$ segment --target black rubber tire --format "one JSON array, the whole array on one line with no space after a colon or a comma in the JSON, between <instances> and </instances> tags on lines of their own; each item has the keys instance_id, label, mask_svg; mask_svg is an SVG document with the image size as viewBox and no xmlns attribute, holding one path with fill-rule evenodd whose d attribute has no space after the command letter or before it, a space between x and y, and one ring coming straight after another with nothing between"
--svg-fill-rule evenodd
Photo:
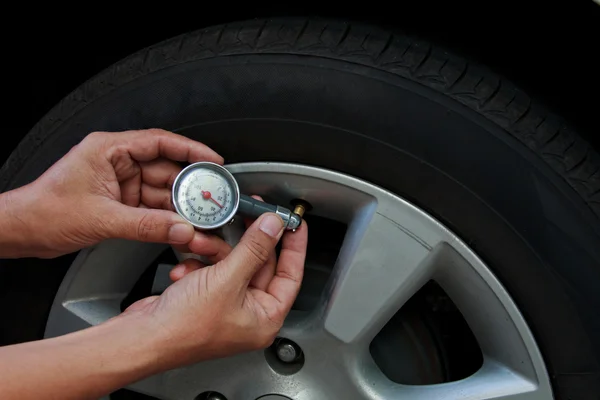
<instances>
[{"instance_id":1,"label":"black rubber tire","mask_svg":"<svg viewBox=\"0 0 600 400\"><path fill-rule=\"evenodd\" d=\"M370 26L331 21L287 19L283 20L258 20L210 28L180 36L139 52L109 68L74 91L31 130L0 171L0 189L5 191L33 180L87 134L97 130L114 131L152 127L176 131L209 144L231 162L261 160L296 162L332 168L370 181L403 196L435 216L462 237L487 262L512 295L530 325L545 358L557 399L597 399L600 392L600 157L568 125L489 70L425 42ZM2 261L0 273L0 312L13 320L2 328L3 343L40 338L54 293L68 265L69 256L55 261L31 260Z\"/></svg>"}]
</instances>

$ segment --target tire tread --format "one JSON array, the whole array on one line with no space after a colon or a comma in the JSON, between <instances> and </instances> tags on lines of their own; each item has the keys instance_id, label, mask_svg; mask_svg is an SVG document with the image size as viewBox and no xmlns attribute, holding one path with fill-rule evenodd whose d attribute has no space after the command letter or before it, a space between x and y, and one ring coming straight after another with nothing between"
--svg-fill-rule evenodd
<instances>
[{"instance_id":1,"label":"tire tread","mask_svg":"<svg viewBox=\"0 0 600 400\"><path fill-rule=\"evenodd\" d=\"M133 54L93 77L67 96L41 119L24 138L0 170L0 186L3 191L10 188L12 177L31 154L39 149L61 124L88 105L119 87L144 75L181 63L220 56L249 53L282 53L334 58L368 66L401 76L443 93L491 120L524 144L542 159L580 195L596 216L600 217L600 157L572 127L514 86L491 71L475 63L408 35L363 24L317 19L284 18L255 20L241 23L233 23L199 30L172 38Z\"/></svg>"}]
</instances>

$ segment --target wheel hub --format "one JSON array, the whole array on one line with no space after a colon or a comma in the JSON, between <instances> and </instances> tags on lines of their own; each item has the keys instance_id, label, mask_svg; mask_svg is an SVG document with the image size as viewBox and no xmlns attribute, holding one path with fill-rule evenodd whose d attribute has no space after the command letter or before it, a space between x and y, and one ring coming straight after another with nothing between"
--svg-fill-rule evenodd
<instances>
[{"instance_id":1,"label":"wheel hub","mask_svg":"<svg viewBox=\"0 0 600 400\"><path fill-rule=\"evenodd\" d=\"M341 247L330 269L332 273L313 309L291 311L280 332L281 338L269 349L201 363L149 378L131 385L129 389L166 399L193 398L199 393L215 391L228 399L240 397L268 400L326 398L363 399L446 399L515 397L534 400L552 398L547 372L534 340L517 308L499 282L475 254L455 235L422 211L389 192L363 181L331 171L299 165L267 163L229 165L243 193L259 193L268 201L283 204L295 198L307 199L313 206L312 214L344 223L347 227ZM390 320L430 280L439 284L458 307L475 335L483 353L483 364L478 371L464 379L435 385L398 384L383 373L370 352L370 345ZM93 249L82 251L66 276L52 307L46 332L48 338L100 323L119 313L121 302L150 264L165 250L165 246L115 240L100 244ZM235 242L239 236L234 223L227 234L231 242ZM411 366L412 360L397 360ZM434 346L424 346L425 352Z\"/></svg>"},{"instance_id":2,"label":"wheel hub","mask_svg":"<svg viewBox=\"0 0 600 400\"><path fill-rule=\"evenodd\" d=\"M301 354L301 349L294 343L288 340L284 339L280 339L276 345L276 352L277 356L282 362L287 363L292 363L296 361L300 358Z\"/></svg>"}]
</instances>

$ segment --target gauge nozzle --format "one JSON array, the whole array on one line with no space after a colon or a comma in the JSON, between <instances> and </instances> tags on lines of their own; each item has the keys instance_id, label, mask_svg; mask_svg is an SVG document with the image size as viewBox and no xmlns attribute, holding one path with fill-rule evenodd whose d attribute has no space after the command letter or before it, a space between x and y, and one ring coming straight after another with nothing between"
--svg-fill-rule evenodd
<instances>
[{"instance_id":1,"label":"gauge nozzle","mask_svg":"<svg viewBox=\"0 0 600 400\"><path fill-rule=\"evenodd\" d=\"M261 215L268 212L275 213L281 217L284 223L284 228L287 230L296 230L301 224L304 211L298 214L284 207L263 202L242 194L240 196L240 200L238 210L238 214L251 218L257 218Z\"/></svg>"},{"instance_id":2,"label":"gauge nozzle","mask_svg":"<svg viewBox=\"0 0 600 400\"><path fill-rule=\"evenodd\" d=\"M294 231L300 226L302 222L302 218L297 214L290 212L289 217L288 223L287 224L286 229L290 229Z\"/></svg>"}]
</instances>

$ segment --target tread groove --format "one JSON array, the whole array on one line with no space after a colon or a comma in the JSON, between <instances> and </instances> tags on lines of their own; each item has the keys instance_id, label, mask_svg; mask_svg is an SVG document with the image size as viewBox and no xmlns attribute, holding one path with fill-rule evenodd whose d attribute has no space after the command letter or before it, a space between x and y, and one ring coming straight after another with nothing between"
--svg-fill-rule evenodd
<instances>
[{"instance_id":1,"label":"tread groove","mask_svg":"<svg viewBox=\"0 0 600 400\"><path fill-rule=\"evenodd\" d=\"M178 55L181 54L181 51L183 47L183 45L187 36L186 34L185 34L180 37L177 52Z\"/></svg>"},{"instance_id":2,"label":"tread groove","mask_svg":"<svg viewBox=\"0 0 600 400\"><path fill-rule=\"evenodd\" d=\"M442 75L441 72L445 67L448 63L449 60L447 59L445 59L442 63L438 70L438 74L441 75Z\"/></svg>"},{"instance_id":3,"label":"tread groove","mask_svg":"<svg viewBox=\"0 0 600 400\"><path fill-rule=\"evenodd\" d=\"M150 49L146 49L145 53L144 51L144 56L142 61L142 65L143 67L147 65L149 55L150 51Z\"/></svg>"},{"instance_id":4,"label":"tread groove","mask_svg":"<svg viewBox=\"0 0 600 400\"><path fill-rule=\"evenodd\" d=\"M319 39L322 43L322 39L323 33L325 33L326 32L328 28L328 24L325 24L321 30L320 34L319 35Z\"/></svg>"},{"instance_id":5,"label":"tread groove","mask_svg":"<svg viewBox=\"0 0 600 400\"><path fill-rule=\"evenodd\" d=\"M563 150L563 154L565 154L576 144L577 140L575 139L573 139L571 143Z\"/></svg>"},{"instance_id":6,"label":"tread groove","mask_svg":"<svg viewBox=\"0 0 600 400\"><path fill-rule=\"evenodd\" d=\"M216 41L216 45L219 46L221 42L222 38L222 37L224 33L227 28L227 25L224 25L219 31L218 36Z\"/></svg>"},{"instance_id":7,"label":"tread groove","mask_svg":"<svg viewBox=\"0 0 600 400\"><path fill-rule=\"evenodd\" d=\"M522 114L517 117L513 123L515 125L519 123L525 119L529 114L531 110L532 106L531 100L529 98L528 100L528 104L525 110Z\"/></svg>"},{"instance_id":8,"label":"tread groove","mask_svg":"<svg viewBox=\"0 0 600 400\"><path fill-rule=\"evenodd\" d=\"M484 79L483 76L480 76L477 81L477 82L474 87L474 89L477 89L481 83L482 83Z\"/></svg>"},{"instance_id":9,"label":"tread groove","mask_svg":"<svg viewBox=\"0 0 600 400\"><path fill-rule=\"evenodd\" d=\"M367 41L370 37L370 33L367 33L364 38L362 42L361 43L361 48L366 51L366 48L364 46Z\"/></svg>"},{"instance_id":10,"label":"tread groove","mask_svg":"<svg viewBox=\"0 0 600 400\"><path fill-rule=\"evenodd\" d=\"M406 54L412 47L413 43L411 42L409 42L408 45L403 51L400 57L402 59L404 58Z\"/></svg>"},{"instance_id":11,"label":"tread groove","mask_svg":"<svg viewBox=\"0 0 600 400\"><path fill-rule=\"evenodd\" d=\"M502 82L498 79L496 87L494 89L490 95L481 103L480 108L483 108L493 101L494 97L498 94L501 88L502 84Z\"/></svg>"},{"instance_id":12,"label":"tread groove","mask_svg":"<svg viewBox=\"0 0 600 400\"><path fill-rule=\"evenodd\" d=\"M560 127L558 125L556 129L556 130L547 140L542 143L543 147L547 146L550 142L551 142L559 135L560 131Z\"/></svg>"},{"instance_id":13,"label":"tread groove","mask_svg":"<svg viewBox=\"0 0 600 400\"><path fill-rule=\"evenodd\" d=\"M255 37L254 44L255 47L258 47L258 42L259 42L264 30L267 25L267 20L265 20L261 25Z\"/></svg>"},{"instance_id":14,"label":"tread groove","mask_svg":"<svg viewBox=\"0 0 600 400\"><path fill-rule=\"evenodd\" d=\"M585 153L581 159L572 166L570 168L566 169L566 172L571 172L577 169L587 161L588 154L588 150L586 149Z\"/></svg>"},{"instance_id":15,"label":"tread groove","mask_svg":"<svg viewBox=\"0 0 600 400\"><path fill-rule=\"evenodd\" d=\"M299 40L303 35L309 24L309 20L307 19L306 19L297 36L292 46L294 48L296 48Z\"/></svg>"},{"instance_id":16,"label":"tread groove","mask_svg":"<svg viewBox=\"0 0 600 400\"><path fill-rule=\"evenodd\" d=\"M393 34L389 34L388 38L384 46L377 56L376 55L375 59L377 63L384 55L388 50L393 42L394 36Z\"/></svg>"},{"instance_id":17,"label":"tread groove","mask_svg":"<svg viewBox=\"0 0 600 400\"><path fill-rule=\"evenodd\" d=\"M509 110L508 109L512 103L513 103L516 98L516 92L514 92L512 97L510 101L506 104L505 109L505 110Z\"/></svg>"},{"instance_id":18,"label":"tread groove","mask_svg":"<svg viewBox=\"0 0 600 400\"><path fill-rule=\"evenodd\" d=\"M543 114L539 122L538 123L535 127L536 131L546 120L546 116L544 115Z\"/></svg>"},{"instance_id":19,"label":"tread groove","mask_svg":"<svg viewBox=\"0 0 600 400\"><path fill-rule=\"evenodd\" d=\"M417 74L420 68L427 62L431 55L432 51L432 46L428 46L428 48L423 58L417 65L414 70L414 73Z\"/></svg>"},{"instance_id":20,"label":"tread groove","mask_svg":"<svg viewBox=\"0 0 600 400\"><path fill-rule=\"evenodd\" d=\"M347 38L350 32L351 26L350 24L346 24L346 27L343 32L341 37L336 45L336 47L339 47Z\"/></svg>"},{"instance_id":21,"label":"tread groove","mask_svg":"<svg viewBox=\"0 0 600 400\"><path fill-rule=\"evenodd\" d=\"M454 88L467 74L468 68L469 68L469 64L467 63L466 62L463 70L462 70L457 78L448 88L448 90L450 90Z\"/></svg>"}]
</instances>

